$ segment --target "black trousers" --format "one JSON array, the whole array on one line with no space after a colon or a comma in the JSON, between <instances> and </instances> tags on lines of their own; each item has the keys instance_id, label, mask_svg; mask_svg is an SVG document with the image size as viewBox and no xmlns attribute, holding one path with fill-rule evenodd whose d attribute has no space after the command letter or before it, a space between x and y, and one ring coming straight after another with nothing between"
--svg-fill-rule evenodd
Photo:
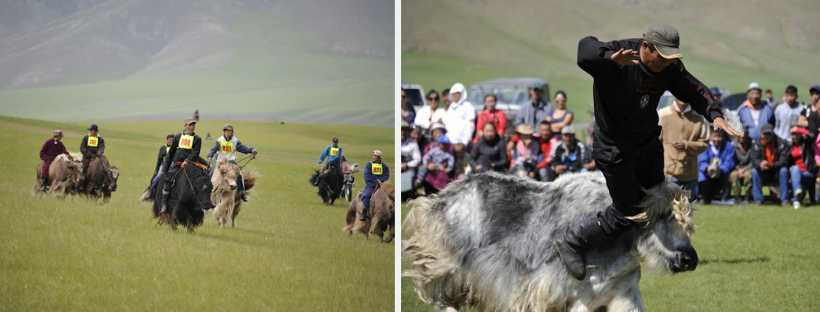
<instances>
[{"instance_id":1,"label":"black trousers","mask_svg":"<svg viewBox=\"0 0 820 312\"><path fill-rule=\"evenodd\" d=\"M729 179L729 173L721 173L718 178L708 178L704 181L699 183L699 190L705 205L706 204L709 204L715 197L720 189L723 192L721 198L724 201L730 198L731 186Z\"/></svg>"},{"instance_id":2,"label":"black trousers","mask_svg":"<svg viewBox=\"0 0 820 312\"><path fill-rule=\"evenodd\" d=\"M163 187L163 191L165 192L169 192L171 188L171 183L173 179L177 172L181 169L181 165L176 163L177 162L173 162L169 169L164 173L164 177L163 177L165 181Z\"/></svg>"},{"instance_id":3,"label":"black trousers","mask_svg":"<svg viewBox=\"0 0 820 312\"><path fill-rule=\"evenodd\" d=\"M607 144L600 137L596 136L593 143L593 157L599 170L603 173L613 204L603 211L598 213L597 218L603 230L608 234L619 234L630 230L637 222L626 219L626 216L633 216L641 213L642 209L636 206L644 199L646 195L643 189L649 189L664 181L663 166L663 146L659 139L655 136L645 143L633 148Z\"/></svg>"}]
</instances>

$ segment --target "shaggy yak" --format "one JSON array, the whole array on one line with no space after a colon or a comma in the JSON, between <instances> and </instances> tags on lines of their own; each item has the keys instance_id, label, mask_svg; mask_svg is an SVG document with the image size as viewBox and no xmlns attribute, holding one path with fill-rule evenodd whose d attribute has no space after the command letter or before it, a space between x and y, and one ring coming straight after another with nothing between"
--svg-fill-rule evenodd
<instances>
[{"instance_id":1,"label":"shaggy yak","mask_svg":"<svg viewBox=\"0 0 820 312\"><path fill-rule=\"evenodd\" d=\"M335 166L330 166L324 173L314 169L314 173L309 180L312 186L315 183L316 179L320 179L318 186L318 194L322 199L324 204L329 205L333 205L337 199L341 196L341 191L343 184L343 174L340 168Z\"/></svg>"},{"instance_id":2,"label":"shaggy yak","mask_svg":"<svg viewBox=\"0 0 820 312\"><path fill-rule=\"evenodd\" d=\"M94 158L88 166L88 171L86 175L85 188L85 194L89 196L94 196L98 198L103 197L104 202L108 202L112 192L116 191L117 187L117 180L119 175L119 171L117 167L110 166L106 155L102 155Z\"/></svg>"},{"instance_id":3,"label":"shaggy yak","mask_svg":"<svg viewBox=\"0 0 820 312\"><path fill-rule=\"evenodd\" d=\"M234 228L234 220L238 215L243 202L241 199L241 195L237 190L237 177L240 172L240 167L236 165L229 163L227 158L221 158L216 162L214 172L211 181L213 188L211 195L211 200L216 206L213 212L220 225L221 228L225 228L229 216L231 220L231 227ZM252 172L247 172L243 174L245 190L247 197L251 195L250 189L253 188L258 177L256 173Z\"/></svg>"},{"instance_id":4,"label":"shaggy yak","mask_svg":"<svg viewBox=\"0 0 820 312\"><path fill-rule=\"evenodd\" d=\"M694 270L697 264L697 255L689 239L694 229L688 192L673 184L665 182L646 191L648 195L642 204L645 211L631 219L644 223L609 243L594 243L585 255L587 277L581 282L571 277L553 248L553 241L565 232L567 228L602 210L612 203L601 173L587 173L562 176L552 183L541 183L487 172L451 184L438 195L416 200L403 225L403 255L413 268L402 275L414 278L415 288L422 300L442 312L472 305L482 311L645 311L639 284L642 266L673 273Z\"/></svg>"},{"instance_id":5,"label":"shaggy yak","mask_svg":"<svg viewBox=\"0 0 820 312\"><path fill-rule=\"evenodd\" d=\"M168 213L160 214L162 206L162 196L155 196L153 207L153 215L155 218L159 217L159 224L168 223L172 229L176 230L178 225L186 226L189 232L193 232L195 228L203 223L204 215L204 211L216 207L210 200L212 186L208 178L208 174L206 170L195 163L190 163L186 162L186 165L178 170L175 175L168 197ZM165 183L164 177L161 177L157 183L158 190L162 190Z\"/></svg>"},{"instance_id":6,"label":"shaggy yak","mask_svg":"<svg viewBox=\"0 0 820 312\"><path fill-rule=\"evenodd\" d=\"M379 237L382 242L388 243L392 242L395 236L395 190L393 185L389 182L376 181L381 185L371 196L370 210L368 210L369 218L365 221L360 221L359 217L363 208L362 199L363 190L359 191L350 205L346 217L346 226L342 229L352 235L354 232L363 233L367 238L369 233L373 233ZM390 233L386 241L382 235L390 226Z\"/></svg>"},{"instance_id":7,"label":"shaggy yak","mask_svg":"<svg viewBox=\"0 0 820 312\"><path fill-rule=\"evenodd\" d=\"M49 174L50 180L49 191L51 195L65 195L74 192L83 180L82 167L82 163L76 160L72 161L65 155L58 155L49 167ZM36 194L42 190L42 171L44 163L40 163L37 168L34 186L32 190L32 194Z\"/></svg>"}]
</instances>

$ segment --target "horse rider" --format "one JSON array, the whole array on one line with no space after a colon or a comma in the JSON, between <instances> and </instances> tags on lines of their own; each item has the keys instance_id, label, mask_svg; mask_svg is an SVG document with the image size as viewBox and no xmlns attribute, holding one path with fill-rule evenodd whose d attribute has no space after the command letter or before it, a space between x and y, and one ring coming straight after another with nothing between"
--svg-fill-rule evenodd
<instances>
[{"instance_id":1,"label":"horse rider","mask_svg":"<svg viewBox=\"0 0 820 312\"><path fill-rule=\"evenodd\" d=\"M233 126L230 124L226 124L223 128L223 136L216 140L215 146L210 151L208 155L208 163L212 165L212 160L215 154L217 156L216 160L223 158L227 158L229 163L239 166L236 162L235 152L239 152L245 154L253 153L254 155L257 154L257 149L243 145L237 137L233 136L234 130ZM243 201L247 202L248 200L245 194L244 182L241 170L237 177L237 187ZM211 166L209 176L212 176L215 166Z\"/></svg>"},{"instance_id":2,"label":"horse rider","mask_svg":"<svg viewBox=\"0 0 820 312\"><path fill-rule=\"evenodd\" d=\"M83 156L82 162L84 179L80 186L79 191L83 192L88 180L87 172L90 164L96 156L98 157L103 155L105 148L104 140L98 133L98 127L96 124L92 124L87 130L90 131L88 135L84 136L80 144L80 151Z\"/></svg>"},{"instance_id":3,"label":"horse rider","mask_svg":"<svg viewBox=\"0 0 820 312\"><path fill-rule=\"evenodd\" d=\"M318 160L318 163L320 166L327 156L327 162L326 166L322 169L322 173L314 182L314 186L318 186L320 178L327 172L333 170L334 167L338 174L341 174L341 161L342 149L338 143L338 138L332 138L332 144L325 148Z\"/></svg>"},{"instance_id":4,"label":"horse rider","mask_svg":"<svg viewBox=\"0 0 820 312\"><path fill-rule=\"evenodd\" d=\"M378 185L377 181L386 182L389 178L390 174L388 166L382 162L382 152L378 150L373 150L372 160L366 164L364 175L366 186L362 195L362 199L363 209L361 214L360 221L366 221L366 215L370 205L370 200L373 193Z\"/></svg>"},{"instance_id":5,"label":"horse rider","mask_svg":"<svg viewBox=\"0 0 820 312\"><path fill-rule=\"evenodd\" d=\"M196 121L193 117L189 117L184 120L184 131L175 135L165 158L160 175L164 175L164 183L162 195L162 207L160 213L167 213L167 205L172 181L175 175L184 163L188 163L190 165L194 165L199 162L199 157L201 146L201 138L195 132ZM165 168L168 168L166 172Z\"/></svg>"},{"instance_id":6,"label":"horse rider","mask_svg":"<svg viewBox=\"0 0 820 312\"><path fill-rule=\"evenodd\" d=\"M60 130L54 130L53 137L45 141L40 151L40 157L44 162L42 169L42 186L41 190L45 193L48 179L49 168L52 161L58 156L62 154L68 155L69 159L74 160L67 151L61 140L63 137L63 132Z\"/></svg>"},{"instance_id":7,"label":"horse rider","mask_svg":"<svg viewBox=\"0 0 820 312\"><path fill-rule=\"evenodd\" d=\"M166 136L166 144L160 147L159 151L156 165L155 170L151 179L151 182L149 190L149 196L152 200L155 195L155 187L159 177L158 173L163 171L163 163L166 156L173 142L174 134L170 134Z\"/></svg>"},{"instance_id":8,"label":"horse rider","mask_svg":"<svg viewBox=\"0 0 820 312\"><path fill-rule=\"evenodd\" d=\"M657 108L661 96L666 88L677 98L690 104L691 108L714 123L714 130L723 129L731 135L742 136L723 119L721 106L707 87L686 70L681 60L680 38L677 30L668 24L652 24L642 38L618 40L603 42L592 36L581 39L578 44L577 65L593 77L594 109L596 126L593 143L593 158L604 177L613 203L604 210L569 227L553 244L569 274L576 279L584 280L586 273L584 255L590 246L611 242L620 235L642 224L629 218L644 212L639 205L647 195L644 191L655 187L664 181L664 147L659 139L661 130Z\"/></svg>"}]
</instances>

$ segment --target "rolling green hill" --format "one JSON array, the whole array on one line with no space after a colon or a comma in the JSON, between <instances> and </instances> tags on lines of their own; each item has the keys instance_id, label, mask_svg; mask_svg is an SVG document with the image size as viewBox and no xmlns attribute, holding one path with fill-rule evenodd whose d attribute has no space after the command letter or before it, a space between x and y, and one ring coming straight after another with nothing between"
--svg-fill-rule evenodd
<instances>
[{"instance_id":1,"label":"rolling green hill","mask_svg":"<svg viewBox=\"0 0 820 312\"><path fill-rule=\"evenodd\" d=\"M227 310L246 311L388 311L394 308L394 282L395 244L381 244L377 238L358 235L350 237L341 231L349 202L341 199L333 206L324 206L308 180L320 153L337 136L348 160L362 164L370 160L373 149L383 150L385 163L395 164L393 131L377 127L231 121L241 142L259 150L259 156L245 167L261 174L247 204L243 205L234 228L220 229L213 215L206 215L204 224L192 234L182 229L176 232L165 226L156 226L148 203L140 202L139 196L147 186L156 162L157 151L166 134L181 131L181 122L101 122L99 127L106 144L105 154L120 171L117 190L107 205L82 197L57 198L33 196L31 192L39 149L55 128L65 131L64 143L70 151L76 151L88 125L84 123L60 123L0 116L0 139L16 145L0 155L0 214L4 215L0 225L0 310L45 311L63 310L86 311L134 310L211 311ZM200 121L196 132L216 135L227 121ZM362 173L356 173L356 192L364 186ZM203 146L211 147L215 141L203 140Z\"/></svg>"},{"instance_id":2,"label":"rolling green hill","mask_svg":"<svg viewBox=\"0 0 820 312\"><path fill-rule=\"evenodd\" d=\"M402 3L401 13L402 33L402 80L423 85L426 90L450 88L456 81L468 85L479 81L501 77L533 76L548 79L551 92L564 89L568 94L568 106L576 111L586 111L592 101L592 79L576 66L577 41L585 36L593 35L602 40L640 37L652 22L668 22L681 32L681 44L687 69L708 86L724 87L735 93L744 93L750 82L756 81L779 97L788 84L797 85L799 92L799 100L808 101L809 86L820 82L816 73L820 71L820 54L815 53L820 46L820 11L812 1L767 2L729 1L591 1L543 1L525 0L504 2L459 0L455 1L424 0ZM588 114L576 114L583 120L591 119Z\"/></svg>"}]
</instances>

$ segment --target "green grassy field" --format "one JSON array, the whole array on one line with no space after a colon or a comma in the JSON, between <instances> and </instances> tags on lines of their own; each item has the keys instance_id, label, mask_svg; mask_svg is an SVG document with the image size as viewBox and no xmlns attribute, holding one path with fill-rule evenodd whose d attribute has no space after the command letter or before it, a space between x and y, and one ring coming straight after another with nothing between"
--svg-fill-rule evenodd
<instances>
[{"instance_id":1,"label":"green grassy field","mask_svg":"<svg viewBox=\"0 0 820 312\"><path fill-rule=\"evenodd\" d=\"M212 311L388 311L394 308L395 244L380 244L377 238L366 239L361 235L349 237L341 231L348 202L339 199L334 206L324 206L307 180L322 149L328 145L332 137L338 137L350 162L367 163L373 149L383 150L385 163L394 164L394 134L391 128L232 121L242 142L259 150L261 154L247 166L261 174L249 203L244 205L233 229L220 229L213 215L206 215L205 223L191 235L183 229L175 232L165 226L156 226L148 203L138 201L154 169L157 151L167 134L181 131L182 122L143 122L99 123L100 133L106 140L106 155L120 170L118 188L107 205L81 197L55 198L30 195L39 149L55 128L65 131L64 143L70 151L76 151L88 125L84 123L60 123L0 117L0 139L15 145L0 156L0 213L5 216L0 223L0 311L60 310L91 311L133 310ZM219 135L226 121L207 121L197 124L197 133ZM357 172L356 190L363 188L362 174ZM214 141L202 141L209 149Z\"/></svg>"},{"instance_id":2,"label":"green grassy field","mask_svg":"<svg viewBox=\"0 0 820 312\"><path fill-rule=\"evenodd\" d=\"M817 263L820 252L816 247L820 237L816 225L820 212L817 206L797 210L772 206L700 206L693 216L698 229L691 239L701 259L696 271L673 275L644 271L640 284L647 311L819 311L820 305L816 300L820 295L820 268ZM419 300L413 289L412 282L409 278L401 278L402 311L434 311ZM402 260L402 270L410 269L407 263ZM402 212L405 216L408 211L403 203Z\"/></svg>"}]
</instances>

